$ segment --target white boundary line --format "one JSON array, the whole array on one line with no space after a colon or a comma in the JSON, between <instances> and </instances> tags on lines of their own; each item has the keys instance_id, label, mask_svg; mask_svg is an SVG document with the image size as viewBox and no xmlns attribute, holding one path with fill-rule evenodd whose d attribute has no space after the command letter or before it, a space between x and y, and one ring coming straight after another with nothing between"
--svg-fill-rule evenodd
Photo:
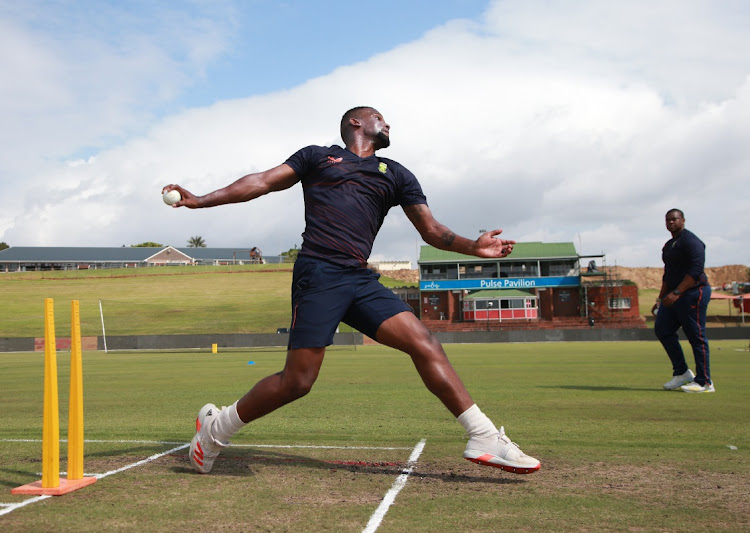
<instances>
[{"instance_id":1,"label":"white boundary line","mask_svg":"<svg viewBox=\"0 0 750 533\"><path fill-rule=\"evenodd\" d=\"M422 439L414 448L408 460L408 468L404 469L396 480L391 488L386 494L381 503L371 517L367 525L362 533L373 533L377 530L389 508L393 503L397 495L405 485L416 464L416 463L424 448L426 440Z\"/></svg>"}]
</instances>

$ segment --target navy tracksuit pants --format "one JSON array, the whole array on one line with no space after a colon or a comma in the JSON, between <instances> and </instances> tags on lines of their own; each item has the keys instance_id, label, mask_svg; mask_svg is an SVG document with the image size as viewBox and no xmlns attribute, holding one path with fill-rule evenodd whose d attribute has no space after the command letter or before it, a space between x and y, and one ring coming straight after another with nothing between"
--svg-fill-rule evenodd
<instances>
[{"instance_id":1,"label":"navy tracksuit pants","mask_svg":"<svg viewBox=\"0 0 750 533\"><path fill-rule=\"evenodd\" d=\"M711 286L703 285L685 291L671 307L660 305L658 311L655 322L655 334L664 347L672 363L674 376L681 375L689 369L678 337L677 332L681 326L692 348L696 367L694 381L702 385L712 383L710 373L710 359L709 346L705 331L707 309L711 296Z\"/></svg>"}]
</instances>

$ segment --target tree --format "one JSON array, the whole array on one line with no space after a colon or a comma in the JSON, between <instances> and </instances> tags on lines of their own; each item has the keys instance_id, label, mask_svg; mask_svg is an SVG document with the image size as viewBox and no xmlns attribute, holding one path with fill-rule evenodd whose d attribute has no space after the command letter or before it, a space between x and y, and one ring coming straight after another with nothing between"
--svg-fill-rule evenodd
<instances>
[{"instance_id":1,"label":"tree","mask_svg":"<svg viewBox=\"0 0 750 533\"><path fill-rule=\"evenodd\" d=\"M3 242L0 242L0 250L2 250L6 249L10 247L7 243Z\"/></svg>"},{"instance_id":2,"label":"tree","mask_svg":"<svg viewBox=\"0 0 750 533\"><path fill-rule=\"evenodd\" d=\"M283 263L293 263L296 261L299 251L295 243L295 247L287 251L280 254L283 258Z\"/></svg>"},{"instance_id":3,"label":"tree","mask_svg":"<svg viewBox=\"0 0 750 533\"><path fill-rule=\"evenodd\" d=\"M132 245L130 246L132 247L165 247L163 246L165 245L154 242L149 241L138 244Z\"/></svg>"},{"instance_id":4,"label":"tree","mask_svg":"<svg viewBox=\"0 0 750 533\"><path fill-rule=\"evenodd\" d=\"M204 248L207 246L204 240L201 236L194 236L189 239L188 240L188 247L193 248Z\"/></svg>"}]
</instances>

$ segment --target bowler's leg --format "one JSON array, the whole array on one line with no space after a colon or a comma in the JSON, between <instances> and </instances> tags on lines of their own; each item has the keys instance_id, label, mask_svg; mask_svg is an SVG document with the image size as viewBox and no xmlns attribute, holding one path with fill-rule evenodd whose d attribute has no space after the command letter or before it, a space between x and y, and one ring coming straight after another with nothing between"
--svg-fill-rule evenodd
<instances>
[{"instance_id":1,"label":"bowler's leg","mask_svg":"<svg viewBox=\"0 0 750 533\"><path fill-rule=\"evenodd\" d=\"M302 348L288 351L284 369L257 382L255 386L237 402L237 412L239 417L244 423L248 423L306 395L311 389L318 376L324 358L325 348Z\"/></svg>"},{"instance_id":2,"label":"bowler's leg","mask_svg":"<svg viewBox=\"0 0 750 533\"><path fill-rule=\"evenodd\" d=\"M474 404L472 399L458 375L448 359L440 343L434 338L423 324L410 312L402 312L386 320L377 331L376 340L384 345L398 349L409 355L428 390L438 397L448 410L457 417Z\"/></svg>"},{"instance_id":3,"label":"bowler's leg","mask_svg":"<svg viewBox=\"0 0 750 533\"><path fill-rule=\"evenodd\" d=\"M223 447L227 446L231 437L247 423L263 416L307 394L316 380L324 357L325 348L302 348L288 351L284 369L259 381L252 389L233 405L220 409L213 404L206 404L199 412L196 422L196 433L191 442L189 456L192 465L197 472L208 473L212 468L214 461Z\"/></svg>"},{"instance_id":4,"label":"bowler's leg","mask_svg":"<svg viewBox=\"0 0 750 533\"><path fill-rule=\"evenodd\" d=\"M492 422L479 408L474 402L449 361L441 345L411 312L407 311L395 315L383 322L377 331L376 340L381 343L403 351L409 354L424 383L431 392L435 394L466 430L470 438L463 455L466 459L481 465L496 467L513 473L526 474L537 471L541 465L538 460L523 453L518 446L506 436L502 427L498 430Z\"/></svg>"}]
</instances>

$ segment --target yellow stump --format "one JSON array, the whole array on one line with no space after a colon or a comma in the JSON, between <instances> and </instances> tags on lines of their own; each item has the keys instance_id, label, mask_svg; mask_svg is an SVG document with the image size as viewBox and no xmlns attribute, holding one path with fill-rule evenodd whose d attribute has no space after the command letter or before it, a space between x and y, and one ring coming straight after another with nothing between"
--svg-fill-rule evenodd
<instances>
[{"instance_id":1,"label":"yellow stump","mask_svg":"<svg viewBox=\"0 0 750 533\"><path fill-rule=\"evenodd\" d=\"M54 306L52 298L46 298L44 307L45 325L45 357L43 415L43 429L42 488L51 488L59 486L59 410L56 350L56 341L54 319Z\"/></svg>"},{"instance_id":2,"label":"yellow stump","mask_svg":"<svg viewBox=\"0 0 750 533\"><path fill-rule=\"evenodd\" d=\"M80 324L79 301L72 301L71 329L71 372L68 441L68 480L59 480L59 415L57 374L53 300L45 298L45 357L42 474L42 480L11 489L12 494L41 495L61 495L94 483L97 478L93 477L83 478L83 411Z\"/></svg>"},{"instance_id":3,"label":"yellow stump","mask_svg":"<svg viewBox=\"0 0 750 533\"><path fill-rule=\"evenodd\" d=\"M83 436L84 432L83 423L83 398L82 375L82 356L80 326L80 318L79 301L73 300L71 307L71 348L70 381L68 433L68 455L67 480L75 480L83 478Z\"/></svg>"},{"instance_id":4,"label":"yellow stump","mask_svg":"<svg viewBox=\"0 0 750 533\"><path fill-rule=\"evenodd\" d=\"M212 344L212 354L217 354L218 352L218 345L216 344Z\"/></svg>"}]
</instances>

